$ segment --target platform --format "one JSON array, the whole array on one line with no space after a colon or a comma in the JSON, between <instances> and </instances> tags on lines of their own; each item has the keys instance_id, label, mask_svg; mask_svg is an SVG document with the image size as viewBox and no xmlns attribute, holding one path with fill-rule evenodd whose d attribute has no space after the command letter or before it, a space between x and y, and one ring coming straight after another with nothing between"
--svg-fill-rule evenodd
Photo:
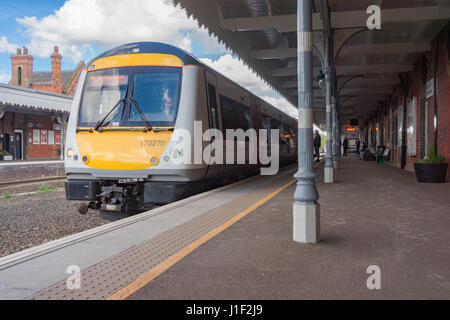
<instances>
[{"instance_id":1,"label":"platform","mask_svg":"<svg viewBox=\"0 0 450 320\"><path fill-rule=\"evenodd\" d=\"M335 172L336 184L323 184L323 170L316 170L321 208L322 242L313 245L299 244L292 241L292 201L295 185L290 187L197 250L130 297L130 299L283 299L450 299L450 293L450 199L450 184L418 184L413 174L391 166L361 161L353 157L343 157L340 170ZM369 275L366 271L369 265L378 265L381 270L381 290L369 290L366 285Z\"/></svg>"},{"instance_id":2,"label":"platform","mask_svg":"<svg viewBox=\"0 0 450 320\"><path fill-rule=\"evenodd\" d=\"M199 195L123 220L3 258L0 262L0 299L333 299L427 299L450 299L450 246L449 185L426 185L416 183L412 174L387 165L361 161L353 157L344 157L339 170L334 173L337 181L334 185L323 185L322 170L316 170L319 191L321 196L322 241L314 246L292 242L292 202L295 185L292 175L297 168L291 167L283 169L278 176L256 177ZM66 284L66 268L74 264L81 268L81 289L68 291ZM366 271L371 264L381 268L381 290L369 290L366 285L369 275Z\"/></svg>"},{"instance_id":3,"label":"platform","mask_svg":"<svg viewBox=\"0 0 450 320\"><path fill-rule=\"evenodd\" d=\"M295 171L295 165L282 170L279 175L267 177L259 176L217 189L119 221L75 235L55 241L0 259L0 299L47 298L80 298L84 299L107 298L152 268L179 251L254 205L259 203L269 195L294 182L292 176ZM82 270L82 279L91 279L83 281L82 290L70 292L66 289L65 280L68 276L66 267L77 264ZM103 278L98 278L100 272ZM34 295L43 290L39 295ZM111 257L115 262L111 263Z\"/></svg>"},{"instance_id":4,"label":"platform","mask_svg":"<svg viewBox=\"0 0 450 320\"><path fill-rule=\"evenodd\" d=\"M50 178L65 177L64 160L56 160L25 161L0 161L0 184L1 186L13 183L18 183L22 181L37 181Z\"/></svg>"}]
</instances>

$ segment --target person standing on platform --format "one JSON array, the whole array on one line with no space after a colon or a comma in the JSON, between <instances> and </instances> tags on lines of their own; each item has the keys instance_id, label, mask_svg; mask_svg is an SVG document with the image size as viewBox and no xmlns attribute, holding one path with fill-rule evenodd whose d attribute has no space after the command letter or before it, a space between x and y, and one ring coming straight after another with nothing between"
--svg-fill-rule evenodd
<instances>
[{"instance_id":1,"label":"person standing on platform","mask_svg":"<svg viewBox=\"0 0 450 320\"><path fill-rule=\"evenodd\" d=\"M316 162L320 162L320 153L321 141L321 137L318 131L319 130L315 130L315 134L313 142L314 148L315 157L318 158L314 161Z\"/></svg>"},{"instance_id":2,"label":"person standing on platform","mask_svg":"<svg viewBox=\"0 0 450 320\"><path fill-rule=\"evenodd\" d=\"M360 149L361 143L359 139L357 139L356 144L356 152L359 157L360 154Z\"/></svg>"},{"instance_id":3,"label":"person standing on platform","mask_svg":"<svg viewBox=\"0 0 450 320\"><path fill-rule=\"evenodd\" d=\"M348 154L348 142L347 138L344 138L343 145L343 152L344 156L347 156Z\"/></svg>"}]
</instances>

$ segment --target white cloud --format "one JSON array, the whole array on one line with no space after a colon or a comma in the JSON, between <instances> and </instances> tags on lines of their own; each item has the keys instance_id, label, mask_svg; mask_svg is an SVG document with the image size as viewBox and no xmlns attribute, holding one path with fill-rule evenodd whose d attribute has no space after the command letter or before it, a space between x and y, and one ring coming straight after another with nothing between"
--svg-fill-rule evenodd
<instances>
[{"instance_id":1,"label":"white cloud","mask_svg":"<svg viewBox=\"0 0 450 320\"><path fill-rule=\"evenodd\" d=\"M232 80L238 83L250 91L260 96L264 95L268 95L274 91L260 78L253 72L240 60L234 57L230 54L222 55L217 61L212 61L211 59L203 58L199 59L203 62Z\"/></svg>"},{"instance_id":2,"label":"white cloud","mask_svg":"<svg viewBox=\"0 0 450 320\"><path fill-rule=\"evenodd\" d=\"M14 54L16 51L18 47L17 45L9 43L6 37L4 36L3 35L0 39L0 53L7 53Z\"/></svg>"},{"instance_id":3,"label":"white cloud","mask_svg":"<svg viewBox=\"0 0 450 320\"><path fill-rule=\"evenodd\" d=\"M270 104L276 107L280 110L291 116L295 118L298 118L298 110L288 101L284 98L280 96L276 97L272 96L262 96L261 98Z\"/></svg>"},{"instance_id":4,"label":"white cloud","mask_svg":"<svg viewBox=\"0 0 450 320\"><path fill-rule=\"evenodd\" d=\"M2 70L0 70L0 83L8 83L10 79L10 75Z\"/></svg>"},{"instance_id":5,"label":"white cloud","mask_svg":"<svg viewBox=\"0 0 450 320\"><path fill-rule=\"evenodd\" d=\"M69 0L53 14L40 19L33 17L25 17L16 20L24 28L31 38L30 52L39 57L47 57L51 54L54 45L59 45L61 53L75 63L90 52L92 45L107 48L117 45L137 41L155 41L166 42L180 47L188 51L192 51L192 39L199 41L204 49L213 52L218 50L217 40L210 37L205 29L200 29L197 23L192 17L188 18L184 10L179 7L174 7L171 0L95 0Z\"/></svg>"},{"instance_id":6,"label":"white cloud","mask_svg":"<svg viewBox=\"0 0 450 320\"><path fill-rule=\"evenodd\" d=\"M294 116L296 115L296 109L276 92L239 60L226 53L226 47L215 38L210 36L205 28L198 27L198 23L192 17L188 18L184 10L179 7L174 7L171 0L67 0L64 5L52 14L40 19L33 17L27 17L16 19L19 24L31 38L28 46L32 54L38 57L47 58L53 51L53 46L58 45L61 53L65 58L77 63L82 59L88 59L93 56L93 47L109 48L113 46L136 41L158 41L172 44L191 52L194 45L201 48L202 55L213 54L225 54L216 61L208 59L200 59L210 66L257 95L280 109ZM15 49L15 45L9 45L9 50Z\"/></svg>"},{"instance_id":7,"label":"white cloud","mask_svg":"<svg viewBox=\"0 0 450 320\"><path fill-rule=\"evenodd\" d=\"M200 60L215 70L221 73L225 76L236 82L248 90L274 106L288 114L294 117L296 117L298 113L296 108L289 102L281 96L250 69L240 60L228 54L221 56L217 61L212 61L211 59L201 58Z\"/></svg>"}]
</instances>

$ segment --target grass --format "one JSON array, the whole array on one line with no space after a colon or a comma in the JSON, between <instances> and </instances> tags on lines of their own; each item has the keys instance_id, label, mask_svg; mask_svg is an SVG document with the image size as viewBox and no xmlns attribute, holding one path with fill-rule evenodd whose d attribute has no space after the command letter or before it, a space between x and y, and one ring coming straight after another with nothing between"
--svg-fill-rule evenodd
<instances>
[{"instance_id":1,"label":"grass","mask_svg":"<svg viewBox=\"0 0 450 320\"><path fill-rule=\"evenodd\" d=\"M35 194L41 194L53 192L57 192L58 190L58 186L50 185L44 183L44 184L41 185L38 191L20 194L13 194L10 192L5 192L1 194L0 195L0 200L5 199L9 199L18 196L31 196Z\"/></svg>"},{"instance_id":2,"label":"grass","mask_svg":"<svg viewBox=\"0 0 450 320\"><path fill-rule=\"evenodd\" d=\"M51 192L57 192L58 190L59 189L55 186L46 184L42 184L37 192L39 194Z\"/></svg>"},{"instance_id":3,"label":"grass","mask_svg":"<svg viewBox=\"0 0 450 320\"><path fill-rule=\"evenodd\" d=\"M13 197L13 195L9 192L5 192L0 195L0 199L8 199Z\"/></svg>"}]
</instances>

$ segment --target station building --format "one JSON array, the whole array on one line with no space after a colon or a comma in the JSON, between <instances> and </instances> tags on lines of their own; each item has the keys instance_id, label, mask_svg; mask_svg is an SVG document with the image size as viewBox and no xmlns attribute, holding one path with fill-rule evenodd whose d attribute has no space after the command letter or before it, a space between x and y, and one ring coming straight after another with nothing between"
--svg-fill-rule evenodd
<instances>
[{"instance_id":1,"label":"station building","mask_svg":"<svg viewBox=\"0 0 450 320\"><path fill-rule=\"evenodd\" d=\"M393 89L392 94L384 100L378 102L379 106L370 116L360 118L361 140L374 147L383 146L390 150L387 163L414 173L414 163L426 157L430 147L439 154L445 156L448 163L450 159L450 110L449 106L450 86L450 23L448 23L430 43L430 50L418 55L412 61L412 71L400 73L397 80L397 84ZM343 127L344 132L352 126Z\"/></svg>"},{"instance_id":2,"label":"station building","mask_svg":"<svg viewBox=\"0 0 450 320\"><path fill-rule=\"evenodd\" d=\"M0 84L0 146L12 156L14 160L60 159L63 154L64 133L73 97L69 96L3 84Z\"/></svg>"},{"instance_id":3,"label":"station building","mask_svg":"<svg viewBox=\"0 0 450 320\"><path fill-rule=\"evenodd\" d=\"M7 152L16 160L58 159L62 158L63 152L64 131L70 110L71 102L77 86L79 77L84 66L84 62L80 62L75 70L61 70L62 57L57 46L51 56L51 71L33 71L33 56L29 54L27 48L17 49L17 54L11 57L11 79L8 85L0 83L0 147Z\"/></svg>"},{"instance_id":4,"label":"station building","mask_svg":"<svg viewBox=\"0 0 450 320\"><path fill-rule=\"evenodd\" d=\"M33 71L33 56L28 54L28 49L24 46L23 51L18 47L16 55L11 56L11 79L9 84L26 88L30 88L38 90L73 96L75 92L80 74L85 65L83 61L79 63L75 70L61 70L62 57L59 52L58 46L54 46L54 51L51 55L51 71Z\"/></svg>"}]
</instances>

